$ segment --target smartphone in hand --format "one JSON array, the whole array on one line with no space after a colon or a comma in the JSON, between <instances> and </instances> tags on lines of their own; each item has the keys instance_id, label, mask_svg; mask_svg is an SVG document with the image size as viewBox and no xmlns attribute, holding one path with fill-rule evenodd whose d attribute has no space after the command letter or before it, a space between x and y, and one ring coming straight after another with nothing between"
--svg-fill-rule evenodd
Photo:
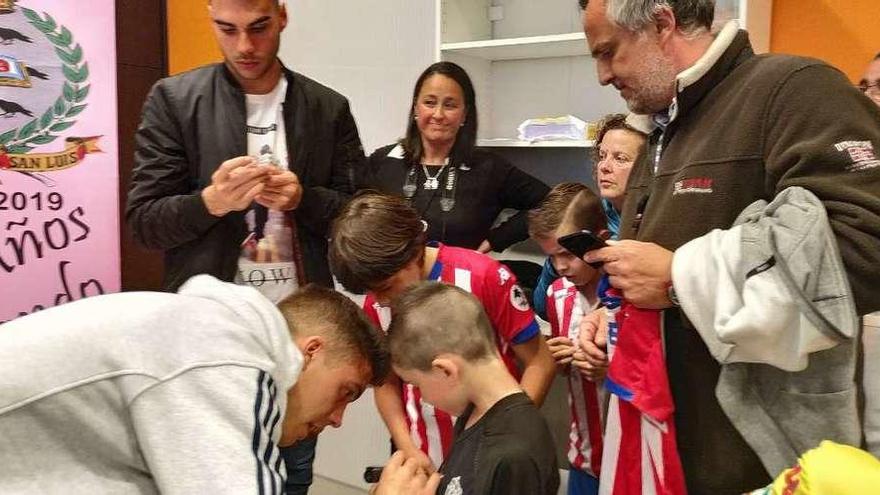
<instances>
[{"instance_id":1,"label":"smartphone in hand","mask_svg":"<svg viewBox=\"0 0 880 495\"><path fill-rule=\"evenodd\" d=\"M605 240L587 229L560 237L557 240L559 245L581 259L587 252L607 246ZM588 263L594 268L601 268L602 262Z\"/></svg>"}]
</instances>

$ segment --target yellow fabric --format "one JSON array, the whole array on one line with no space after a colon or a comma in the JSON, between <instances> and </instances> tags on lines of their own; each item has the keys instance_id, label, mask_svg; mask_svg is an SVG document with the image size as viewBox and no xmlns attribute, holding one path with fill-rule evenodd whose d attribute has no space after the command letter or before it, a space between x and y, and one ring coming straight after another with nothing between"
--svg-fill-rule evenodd
<instances>
[{"instance_id":1,"label":"yellow fabric","mask_svg":"<svg viewBox=\"0 0 880 495\"><path fill-rule=\"evenodd\" d=\"M752 493L760 493L776 495L864 495L870 493L880 493L880 461L869 453L853 447L823 440L820 446L805 453L799 460L798 465L781 473L769 488Z\"/></svg>"}]
</instances>

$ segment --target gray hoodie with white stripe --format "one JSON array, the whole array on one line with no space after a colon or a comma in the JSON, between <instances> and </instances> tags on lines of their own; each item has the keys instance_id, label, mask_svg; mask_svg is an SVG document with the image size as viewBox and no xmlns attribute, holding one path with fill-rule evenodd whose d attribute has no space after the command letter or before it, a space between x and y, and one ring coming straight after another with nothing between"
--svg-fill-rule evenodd
<instances>
[{"instance_id":1,"label":"gray hoodie with white stripe","mask_svg":"<svg viewBox=\"0 0 880 495\"><path fill-rule=\"evenodd\" d=\"M279 492L285 471L277 448L286 402L286 392L296 381L303 359L292 341L285 320L275 306L252 289L224 283L205 275L193 278L176 293L125 293L89 298L18 319L0 326L0 493L141 493L262 493Z\"/></svg>"}]
</instances>

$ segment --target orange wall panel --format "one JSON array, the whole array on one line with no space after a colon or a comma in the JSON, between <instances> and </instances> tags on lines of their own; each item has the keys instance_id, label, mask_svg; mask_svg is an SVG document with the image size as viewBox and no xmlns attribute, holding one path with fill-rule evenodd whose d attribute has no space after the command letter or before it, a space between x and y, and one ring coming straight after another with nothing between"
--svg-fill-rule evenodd
<instances>
[{"instance_id":1,"label":"orange wall panel","mask_svg":"<svg viewBox=\"0 0 880 495\"><path fill-rule=\"evenodd\" d=\"M168 46L168 64L169 74L174 74L188 70L192 68L222 60L222 56L217 46L208 14L206 0L167 0Z\"/></svg>"},{"instance_id":2,"label":"orange wall panel","mask_svg":"<svg viewBox=\"0 0 880 495\"><path fill-rule=\"evenodd\" d=\"M858 80L869 62L880 50L880 0L773 0L771 39L771 51L819 58L841 69L853 82Z\"/></svg>"}]
</instances>

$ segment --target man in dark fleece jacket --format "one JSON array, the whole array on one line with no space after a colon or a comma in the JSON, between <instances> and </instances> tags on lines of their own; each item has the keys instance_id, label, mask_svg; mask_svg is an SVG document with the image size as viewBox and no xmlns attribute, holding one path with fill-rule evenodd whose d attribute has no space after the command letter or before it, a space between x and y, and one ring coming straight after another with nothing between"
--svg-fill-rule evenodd
<instances>
[{"instance_id":1,"label":"man in dark fleece jacket","mask_svg":"<svg viewBox=\"0 0 880 495\"><path fill-rule=\"evenodd\" d=\"M816 195L824 205L842 257L859 315L880 309L880 293L876 289L880 259L880 163L874 151L880 144L880 111L838 71L821 62L798 57L754 54L746 33L731 22L716 34L711 31L714 14L714 0L580 0L588 46L596 62L600 84L615 86L634 114L630 120L651 132L645 158L634 166L622 215L621 240L586 256L587 261L602 261L612 283L630 301L643 308L663 309L667 366L675 402L678 443L690 493L739 493L768 484L768 456L802 450L796 420L777 421L787 445L757 442L729 417L715 393L722 366L742 364L717 361L679 307L672 279L679 280L676 270L688 270L688 263L676 259L678 248L717 229L730 229L740 212L756 200L770 200L789 186L801 186ZM836 423L855 424L854 386L831 391L830 380L800 391L813 406L825 398L823 436L834 437ZM794 374L778 370L782 380L825 374L839 378L849 372L855 359L855 344L848 342L826 351L811 353L808 369ZM600 351L589 331L581 341L591 350ZM791 419L816 412L796 410ZM861 435L858 428L843 441ZM846 401L833 402L843 393ZM853 376L842 377L852 384Z\"/></svg>"}]
</instances>

